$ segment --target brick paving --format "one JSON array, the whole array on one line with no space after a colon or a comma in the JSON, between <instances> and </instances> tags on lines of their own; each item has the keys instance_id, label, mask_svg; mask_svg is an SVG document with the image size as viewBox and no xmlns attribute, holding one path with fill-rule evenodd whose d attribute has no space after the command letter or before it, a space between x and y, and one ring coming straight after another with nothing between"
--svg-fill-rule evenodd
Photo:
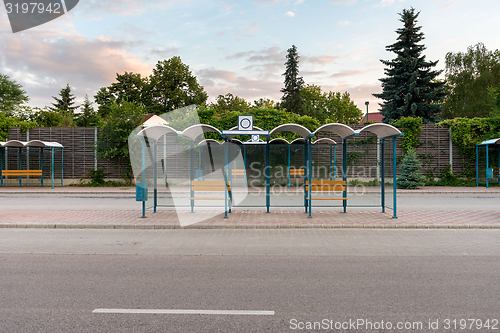
<instances>
[{"instance_id":1,"label":"brick paving","mask_svg":"<svg viewBox=\"0 0 500 333\"><path fill-rule=\"evenodd\" d=\"M262 211L251 210L233 211L227 219L223 219L223 212L219 215L184 228L216 229L225 229L244 228L248 229L309 228L436 228L442 229L457 228L500 228L500 210L440 210L398 211L398 219L392 219L392 210L382 214L379 207L371 211L351 209L344 215L337 210L323 210L315 208L311 219L301 209L284 211L272 211L268 214ZM157 214L147 210L147 218L142 218L139 204L137 210L0 210L0 228L52 228L63 229L67 228L152 229L174 229L181 228L176 212L171 210L160 210ZM30 187L0 187L0 194L53 194L84 195L101 194L134 196L136 188L109 188L67 187L54 189ZM413 194L470 194L485 193L500 194L500 187L491 187L487 189L483 187L462 188L444 187L426 187L418 190L398 190L398 195ZM199 211L193 212L181 211L183 222L198 218L209 212Z\"/></svg>"},{"instance_id":2,"label":"brick paving","mask_svg":"<svg viewBox=\"0 0 500 333\"><path fill-rule=\"evenodd\" d=\"M345 214L335 211L318 211L313 211L313 217L308 219L306 214L301 211L276 211L268 213L257 211L233 211L226 220L222 214L184 228L192 228L209 229L216 228L226 229L243 228L251 229L301 228L420 228L456 229L483 228L500 228L500 211L398 211L398 219L392 219L392 212L384 213L377 211L349 211ZM0 210L0 228L70 228L137 229L177 229L181 228L176 212L172 211L147 212L147 218L142 218L139 211L81 211L47 210L34 211ZM203 211L193 213L182 211L177 214L183 214L185 219L194 218L207 213Z\"/></svg>"}]
</instances>

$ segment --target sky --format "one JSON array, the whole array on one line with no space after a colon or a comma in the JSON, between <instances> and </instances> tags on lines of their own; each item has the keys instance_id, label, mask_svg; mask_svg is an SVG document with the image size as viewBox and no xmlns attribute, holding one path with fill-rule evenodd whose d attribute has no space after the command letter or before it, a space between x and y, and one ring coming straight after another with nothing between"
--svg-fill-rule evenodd
<instances>
[{"instance_id":1,"label":"sky","mask_svg":"<svg viewBox=\"0 0 500 333\"><path fill-rule=\"evenodd\" d=\"M368 100L370 112L377 111L380 101L371 95L381 92L380 78L384 77L384 65L379 61L394 59L394 54L386 51L385 47L395 42L397 37L395 30L402 26L399 15L403 9L413 7L421 13L417 21L425 35L425 57L431 61L439 61L436 69L444 69L445 55L449 52L465 52L469 46L482 42L490 50L500 49L500 0L250 0L246 1L214 0L80 0L77 6L65 15L41 26L13 34L4 7L0 7L0 73L8 75L22 85L30 97L29 105L40 107L49 106L62 88L69 84L78 104L82 103L86 94L91 98L102 87L115 83L116 73L133 72L148 77L157 62L177 56L187 65L207 92L211 103L219 95L230 93L244 98L251 102L260 98L281 99L287 49L296 44L300 59L299 69L305 83L319 85L323 91L348 92L357 106L365 113Z\"/></svg>"}]
</instances>

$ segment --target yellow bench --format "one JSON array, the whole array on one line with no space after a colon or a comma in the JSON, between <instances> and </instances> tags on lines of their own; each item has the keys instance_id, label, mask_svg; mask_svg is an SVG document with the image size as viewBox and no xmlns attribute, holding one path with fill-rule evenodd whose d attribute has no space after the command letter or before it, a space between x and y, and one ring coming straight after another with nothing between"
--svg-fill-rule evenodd
<instances>
[{"instance_id":1,"label":"yellow bench","mask_svg":"<svg viewBox=\"0 0 500 333\"><path fill-rule=\"evenodd\" d=\"M292 177L305 177L305 169L300 168L300 169L291 168L287 171L289 171L289 176Z\"/></svg>"},{"instance_id":2,"label":"yellow bench","mask_svg":"<svg viewBox=\"0 0 500 333\"><path fill-rule=\"evenodd\" d=\"M196 200L200 201L209 200L226 200L225 196L219 197L209 196L211 197L201 196L194 196L198 193L211 192L225 192L226 182L224 181L207 181L195 180L191 182L191 191L192 195L190 196L191 204L191 213L194 209L194 201ZM229 212L231 212L231 206L232 196L230 182L227 182L227 186L228 196L227 198L229 206Z\"/></svg>"},{"instance_id":3,"label":"yellow bench","mask_svg":"<svg viewBox=\"0 0 500 333\"><path fill-rule=\"evenodd\" d=\"M305 197L306 213L309 206L309 217L311 217L312 204L309 200L309 193L312 200L343 200L343 210L345 214L347 207L347 186L346 181L332 181L322 180L320 181L311 181L311 185L309 187L309 181L305 181ZM335 193L342 193L342 197L334 196L336 197L313 197L312 192ZM311 193L307 192L311 189Z\"/></svg>"},{"instance_id":4,"label":"yellow bench","mask_svg":"<svg viewBox=\"0 0 500 333\"><path fill-rule=\"evenodd\" d=\"M343 193L347 190L346 181L332 181L322 180L320 181L311 181L311 192L331 192L337 193L339 192ZM311 200L347 200L347 197L313 197L311 193ZM309 181L306 181L305 186L305 191L308 192L309 190ZM310 198L307 196L306 201Z\"/></svg>"},{"instance_id":5,"label":"yellow bench","mask_svg":"<svg viewBox=\"0 0 500 333\"><path fill-rule=\"evenodd\" d=\"M6 177L15 177L34 176L39 176L41 179L42 187L43 185L43 180L42 178L43 174L42 170L1 170L1 175L0 173L2 186L3 186L3 178ZM19 178L19 186L22 186L21 178Z\"/></svg>"},{"instance_id":6,"label":"yellow bench","mask_svg":"<svg viewBox=\"0 0 500 333\"><path fill-rule=\"evenodd\" d=\"M1 175L4 176L17 176L15 177L24 176L42 176L42 170L2 170Z\"/></svg>"}]
</instances>

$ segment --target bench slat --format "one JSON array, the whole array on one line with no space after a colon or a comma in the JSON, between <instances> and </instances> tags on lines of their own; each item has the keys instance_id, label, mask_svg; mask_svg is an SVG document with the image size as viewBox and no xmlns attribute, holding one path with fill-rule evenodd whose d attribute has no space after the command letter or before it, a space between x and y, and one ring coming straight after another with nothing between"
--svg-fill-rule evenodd
<instances>
[{"instance_id":1,"label":"bench slat","mask_svg":"<svg viewBox=\"0 0 500 333\"><path fill-rule=\"evenodd\" d=\"M191 186L191 191L198 192L214 192L225 191L224 186L212 186L214 187L206 186L193 186L192 188ZM230 187L228 187L228 191L230 191Z\"/></svg>"},{"instance_id":2,"label":"bench slat","mask_svg":"<svg viewBox=\"0 0 500 333\"><path fill-rule=\"evenodd\" d=\"M316 185L346 185L346 181L331 181L327 180L319 181L314 181L314 180L310 182L313 186ZM308 179L307 181L306 179L306 185L310 184L309 183Z\"/></svg>"},{"instance_id":3,"label":"bench slat","mask_svg":"<svg viewBox=\"0 0 500 333\"><path fill-rule=\"evenodd\" d=\"M2 170L2 176L42 176L42 170Z\"/></svg>"},{"instance_id":4,"label":"bench slat","mask_svg":"<svg viewBox=\"0 0 500 333\"><path fill-rule=\"evenodd\" d=\"M191 182L191 185L196 186L223 186L225 185L225 181L196 181L196 180ZM230 183L228 180L227 184L230 185Z\"/></svg>"},{"instance_id":5,"label":"bench slat","mask_svg":"<svg viewBox=\"0 0 500 333\"><path fill-rule=\"evenodd\" d=\"M217 198L209 197L211 198L205 197L191 197L190 200L225 200L225 198ZM228 199L229 201L229 198Z\"/></svg>"},{"instance_id":6,"label":"bench slat","mask_svg":"<svg viewBox=\"0 0 500 333\"><path fill-rule=\"evenodd\" d=\"M342 197L334 198L314 198L313 196L312 200L348 200L348 198L340 198ZM306 198L306 200L309 200L309 198Z\"/></svg>"},{"instance_id":7,"label":"bench slat","mask_svg":"<svg viewBox=\"0 0 500 333\"><path fill-rule=\"evenodd\" d=\"M346 187L340 186L322 186L312 185L311 188L312 191L316 191L335 192L342 192L346 191ZM308 191L309 189L308 185L307 187L306 185L305 190Z\"/></svg>"}]
</instances>

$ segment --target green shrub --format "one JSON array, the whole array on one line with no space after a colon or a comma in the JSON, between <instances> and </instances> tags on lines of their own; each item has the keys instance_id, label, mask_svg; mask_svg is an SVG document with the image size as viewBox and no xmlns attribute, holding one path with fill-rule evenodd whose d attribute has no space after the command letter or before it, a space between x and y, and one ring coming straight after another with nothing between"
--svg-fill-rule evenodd
<instances>
[{"instance_id":1,"label":"green shrub","mask_svg":"<svg viewBox=\"0 0 500 333\"><path fill-rule=\"evenodd\" d=\"M401 169L401 175L397 179L397 184L398 188L405 189L414 189L420 186L425 185L425 176L419 172L421 165L416 156L415 150L414 148L410 148L402 160Z\"/></svg>"}]
</instances>

